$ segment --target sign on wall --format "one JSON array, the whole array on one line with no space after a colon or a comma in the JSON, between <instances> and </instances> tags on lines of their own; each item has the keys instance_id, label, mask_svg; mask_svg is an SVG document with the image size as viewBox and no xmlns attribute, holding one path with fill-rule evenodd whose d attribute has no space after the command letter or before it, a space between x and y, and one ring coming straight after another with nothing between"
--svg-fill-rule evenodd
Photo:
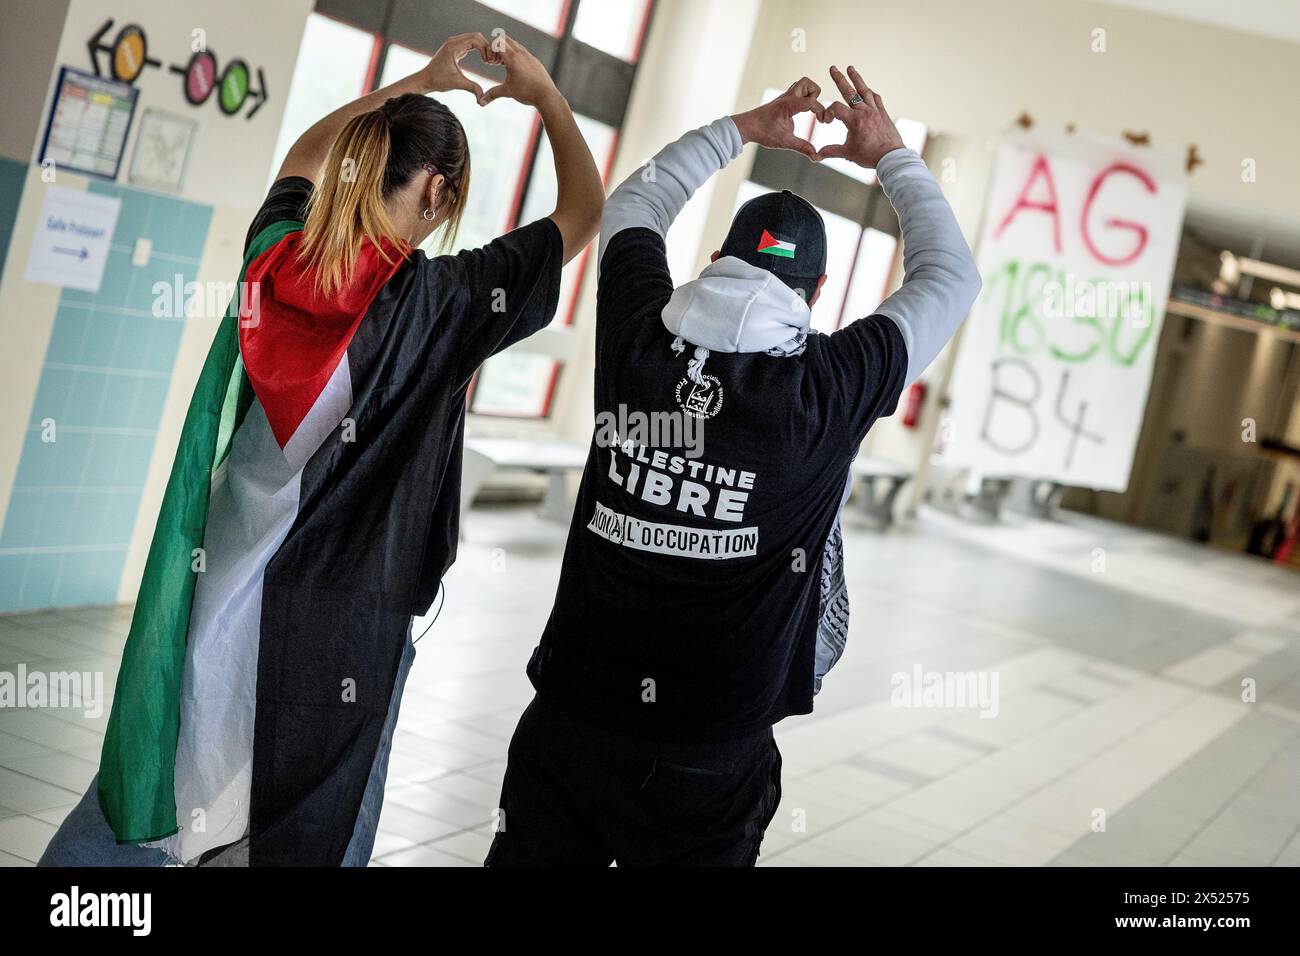
<instances>
[{"instance_id":1,"label":"sign on wall","mask_svg":"<svg viewBox=\"0 0 1300 956\"><path fill-rule=\"evenodd\" d=\"M246 119L252 119L266 101L268 88L262 67L253 68L241 57L230 58L222 68L215 53L208 48L202 31L197 28L191 38L191 48L183 62L167 63L168 71L179 76L186 101L195 108L201 106L215 95L218 108L228 117L243 113ZM107 73L121 82L133 84L146 67L161 69L164 65L160 59L150 56L147 34L141 26L133 23L124 25L109 40L115 21L109 18L88 41L87 49L96 77Z\"/></svg>"},{"instance_id":2,"label":"sign on wall","mask_svg":"<svg viewBox=\"0 0 1300 956\"><path fill-rule=\"evenodd\" d=\"M180 190L191 147L197 132L197 123L159 110L147 108L143 113L132 159L130 177L132 183L157 188Z\"/></svg>"},{"instance_id":3,"label":"sign on wall","mask_svg":"<svg viewBox=\"0 0 1300 956\"><path fill-rule=\"evenodd\" d=\"M41 165L53 163L62 169L116 179L139 90L121 82L97 77L64 66L60 74L41 151Z\"/></svg>"},{"instance_id":4,"label":"sign on wall","mask_svg":"<svg viewBox=\"0 0 1300 956\"><path fill-rule=\"evenodd\" d=\"M1081 136L1023 135L1004 143L998 152L977 257L984 287L963 335L952 387L952 427L943 461L991 475L1049 479L1070 485L1117 491L1125 490L1141 423L1181 229L1187 186L1178 156L1147 148L1140 149Z\"/></svg>"},{"instance_id":5,"label":"sign on wall","mask_svg":"<svg viewBox=\"0 0 1300 956\"><path fill-rule=\"evenodd\" d=\"M47 187L38 222L32 240L25 276L26 280L93 292L99 291L121 203L120 199L51 185Z\"/></svg>"}]
</instances>

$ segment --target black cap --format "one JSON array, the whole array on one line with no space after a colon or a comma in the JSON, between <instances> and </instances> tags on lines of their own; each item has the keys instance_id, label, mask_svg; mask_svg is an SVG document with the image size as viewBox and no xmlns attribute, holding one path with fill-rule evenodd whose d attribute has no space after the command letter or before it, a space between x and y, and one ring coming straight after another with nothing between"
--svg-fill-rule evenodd
<instances>
[{"instance_id":1,"label":"black cap","mask_svg":"<svg viewBox=\"0 0 1300 956\"><path fill-rule=\"evenodd\" d=\"M821 216L810 203L788 190L764 194L748 201L738 209L720 251L722 256L733 256L755 266L772 272L809 301L815 293L819 277L824 273L827 259L825 226Z\"/></svg>"}]
</instances>

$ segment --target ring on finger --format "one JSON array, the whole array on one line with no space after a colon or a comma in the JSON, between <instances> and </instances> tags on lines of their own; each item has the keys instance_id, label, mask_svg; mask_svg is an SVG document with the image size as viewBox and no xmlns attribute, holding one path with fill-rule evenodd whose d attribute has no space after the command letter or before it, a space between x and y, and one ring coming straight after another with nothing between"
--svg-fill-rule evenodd
<instances>
[{"instance_id":1,"label":"ring on finger","mask_svg":"<svg viewBox=\"0 0 1300 956\"><path fill-rule=\"evenodd\" d=\"M846 100L850 106L855 106L864 102L864 97L859 94L855 93Z\"/></svg>"}]
</instances>

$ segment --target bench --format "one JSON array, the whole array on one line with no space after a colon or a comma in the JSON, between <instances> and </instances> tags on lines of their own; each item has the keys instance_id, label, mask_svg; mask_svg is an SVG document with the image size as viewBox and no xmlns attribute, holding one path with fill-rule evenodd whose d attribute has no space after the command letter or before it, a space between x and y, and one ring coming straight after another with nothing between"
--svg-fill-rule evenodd
<instances>
[{"instance_id":1,"label":"bench","mask_svg":"<svg viewBox=\"0 0 1300 956\"><path fill-rule=\"evenodd\" d=\"M1017 478L1012 481L1012 486L1007 497L1007 505L1011 510L1033 517L1051 521L1058 513L1060 501L1066 489L1065 485L1049 479L1035 479Z\"/></svg>"},{"instance_id":2,"label":"bench","mask_svg":"<svg viewBox=\"0 0 1300 956\"><path fill-rule=\"evenodd\" d=\"M556 439L543 440L475 437L465 439L461 491L461 519L462 533L469 509L486 480L498 470L521 470L546 476L549 482L539 513L546 518L564 523L570 521L572 509L566 486L566 476L571 473L580 473L586 465L588 447L573 442Z\"/></svg>"},{"instance_id":3,"label":"bench","mask_svg":"<svg viewBox=\"0 0 1300 956\"><path fill-rule=\"evenodd\" d=\"M974 473L969 467L947 465L941 457L935 455L931 460L929 486L926 499L932 506L964 519L988 523L997 523L1013 487L1013 480L1010 476Z\"/></svg>"},{"instance_id":4,"label":"bench","mask_svg":"<svg viewBox=\"0 0 1300 956\"><path fill-rule=\"evenodd\" d=\"M894 504L900 490L913 475L911 470L891 460L869 456L860 456L852 462L851 469L855 484L861 489L861 509L882 530L888 528L893 523Z\"/></svg>"}]
</instances>

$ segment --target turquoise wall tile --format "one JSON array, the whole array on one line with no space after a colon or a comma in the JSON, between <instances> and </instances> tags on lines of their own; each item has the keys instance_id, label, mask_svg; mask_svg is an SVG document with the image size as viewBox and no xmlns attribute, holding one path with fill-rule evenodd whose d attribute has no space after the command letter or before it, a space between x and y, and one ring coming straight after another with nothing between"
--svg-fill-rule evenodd
<instances>
[{"instance_id":1,"label":"turquoise wall tile","mask_svg":"<svg viewBox=\"0 0 1300 956\"><path fill-rule=\"evenodd\" d=\"M94 300L96 304L120 308L128 306L128 294L136 269L131 263L131 251L116 248L110 248L100 286Z\"/></svg>"},{"instance_id":2,"label":"turquoise wall tile","mask_svg":"<svg viewBox=\"0 0 1300 956\"><path fill-rule=\"evenodd\" d=\"M44 547L70 546L87 543L84 538L84 529L78 525L76 508L80 495L78 490L49 490L41 494L38 538Z\"/></svg>"},{"instance_id":3,"label":"turquoise wall tile","mask_svg":"<svg viewBox=\"0 0 1300 956\"><path fill-rule=\"evenodd\" d=\"M45 361L49 364L81 364L83 356L82 352L92 318L92 313L88 310L64 305L59 308L52 331Z\"/></svg>"},{"instance_id":4,"label":"turquoise wall tile","mask_svg":"<svg viewBox=\"0 0 1300 956\"><path fill-rule=\"evenodd\" d=\"M20 457L19 464L15 477L15 488L32 487L54 484L57 473L56 460L59 447L57 443L45 443L34 437L30 434L25 437L23 452Z\"/></svg>"},{"instance_id":5,"label":"turquoise wall tile","mask_svg":"<svg viewBox=\"0 0 1300 956\"><path fill-rule=\"evenodd\" d=\"M89 313L90 317L85 334L84 345L80 360L80 364L102 367L113 367L119 339L125 320L123 315L111 311L95 310Z\"/></svg>"},{"instance_id":6,"label":"turquoise wall tile","mask_svg":"<svg viewBox=\"0 0 1300 956\"><path fill-rule=\"evenodd\" d=\"M120 574L113 575L110 569L121 566L123 554L112 552L72 552L64 555L60 569L57 589L51 601L54 605L68 606L111 603L115 601Z\"/></svg>"},{"instance_id":7,"label":"turquoise wall tile","mask_svg":"<svg viewBox=\"0 0 1300 956\"><path fill-rule=\"evenodd\" d=\"M71 424L70 415L73 399L73 387L78 377L78 373L72 370L57 368L46 368L41 375L32 409L31 423L39 423L48 418L53 419L58 427Z\"/></svg>"},{"instance_id":8,"label":"turquoise wall tile","mask_svg":"<svg viewBox=\"0 0 1300 956\"><path fill-rule=\"evenodd\" d=\"M68 402L59 424L81 428L110 427L114 410L106 407L106 395L111 377L97 371L79 371L70 373L61 373L71 378Z\"/></svg>"},{"instance_id":9,"label":"turquoise wall tile","mask_svg":"<svg viewBox=\"0 0 1300 956\"><path fill-rule=\"evenodd\" d=\"M104 603L111 599L95 597L103 590L98 579L105 556L102 552L70 552L63 555L60 565L57 588L51 595L50 604L76 605L81 604Z\"/></svg>"},{"instance_id":10,"label":"turquoise wall tile","mask_svg":"<svg viewBox=\"0 0 1300 956\"><path fill-rule=\"evenodd\" d=\"M96 179L89 180L87 191L95 194L115 197L119 196L124 192L123 188L114 183ZM132 190L132 194L148 196L148 194Z\"/></svg>"},{"instance_id":11,"label":"turquoise wall tile","mask_svg":"<svg viewBox=\"0 0 1300 956\"><path fill-rule=\"evenodd\" d=\"M187 204L180 217L176 238L175 255L183 257L187 257L197 262L201 257L209 230L212 212L210 207Z\"/></svg>"},{"instance_id":12,"label":"turquoise wall tile","mask_svg":"<svg viewBox=\"0 0 1300 956\"><path fill-rule=\"evenodd\" d=\"M19 607L19 596L23 579L26 575L27 555L0 554L0 607Z\"/></svg>"},{"instance_id":13,"label":"turquoise wall tile","mask_svg":"<svg viewBox=\"0 0 1300 956\"><path fill-rule=\"evenodd\" d=\"M138 201L128 197L123 197L112 239L113 244L133 249L138 238L148 235L146 230L151 204L148 200Z\"/></svg>"},{"instance_id":14,"label":"turquoise wall tile","mask_svg":"<svg viewBox=\"0 0 1300 956\"><path fill-rule=\"evenodd\" d=\"M142 321L147 322L147 326L140 335L140 344L135 356L136 363L134 367L142 371L166 373L170 374L173 368L184 326L180 320L150 318Z\"/></svg>"},{"instance_id":15,"label":"turquoise wall tile","mask_svg":"<svg viewBox=\"0 0 1300 956\"><path fill-rule=\"evenodd\" d=\"M117 487L143 487L153 452L154 434L126 434L119 437L117 447L119 452L112 484Z\"/></svg>"},{"instance_id":16,"label":"turquoise wall tile","mask_svg":"<svg viewBox=\"0 0 1300 956\"><path fill-rule=\"evenodd\" d=\"M43 457L53 451L53 474L49 483L56 486L62 486L80 484L82 475L90 458L95 436L91 433L60 428L55 431L56 441L48 443L41 441L39 431L29 430L28 441L24 449L23 458L31 454Z\"/></svg>"},{"instance_id":17,"label":"turquoise wall tile","mask_svg":"<svg viewBox=\"0 0 1300 956\"><path fill-rule=\"evenodd\" d=\"M156 293L153 291L155 283L161 280L165 281L169 278L164 271L164 264L153 258L146 267L133 267L123 306L134 313L151 316Z\"/></svg>"},{"instance_id":18,"label":"turquoise wall tile","mask_svg":"<svg viewBox=\"0 0 1300 956\"><path fill-rule=\"evenodd\" d=\"M31 547L37 544L39 540L38 530L41 518L41 508L44 490L27 490L15 488L11 495L9 517L0 536L0 548L20 548Z\"/></svg>"},{"instance_id":19,"label":"turquoise wall tile","mask_svg":"<svg viewBox=\"0 0 1300 956\"><path fill-rule=\"evenodd\" d=\"M34 608L55 606L54 598L63 557L62 553L38 553L30 555L28 560L20 594L21 606Z\"/></svg>"},{"instance_id":20,"label":"turquoise wall tile","mask_svg":"<svg viewBox=\"0 0 1300 956\"><path fill-rule=\"evenodd\" d=\"M105 510L110 498L110 493L97 487L81 488L72 504L73 521L77 530L75 540L65 543L84 545L124 545L125 542L111 540L105 536L106 521ZM90 479L90 485L100 485L100 481L95 476Z\"/></svg>"},{"instance_id":21,"label":"turquoise wall tile","mask_svg":"<svg viewBox=\"0 0 1300 956\"><path fill-rule=\"evenodd\" d=\"M105 505L105 519L103 529L103 537L106 542L120 543L124 546L129 545L139 506L139 494L131 492L117 492L109 495Z\"/></svg>"},{"instance_id":22,"label":"turquoise wall tile","mask_svg":"<svg viewBox=\"0 0 1300 956\"><path fill-rule=\"evenodd\" d=\"M0 549L15 549L0 556L0 611L114 601L154 447L155 439L183 331L183 317L154 317L154 283L192 280L211 224L211 207L121 186L94 182L89 191L121 198L120 213L99 292L62 291L9 505L0 528ZM149 238L153 253L145 267L130 263L137 238ZM42 443L38 425L47 416L57 421L57 441ZM0 161L0 230L4 225L6 186L4 163ZM19 190L26 167L20 165Z\"/></svg>"},{"instance_id":23,"label":"turquoise wall tile","mask_svg":"<svg viewBox=\"0 0 1300 956\"><path fill-rule=\"evenodd\" d=\"M134 378L136 390L133 399L132 413L127 426L138 429L155 429L161 417L170 383L168 379L154 378Z\"/></svg>"},{"instance_id":24,"label":"turquoise wall tile","mask_svg":"<svg viewBox=\"0 0 1300 956\"><path fill-rule=\"evenodd\" d=\"M84 461L78 484L92 486L103 486L111 483L117 469L117 463L121 453L121 434L109 430L112 426L101 426L91 431L91 440L88 453Z\"/></svg>"},{"instance_id":25,"label":"turquoise wall tile","mask_svg":"<svg viewBox=\"0 0 1300 956\"><path fill-rule=\"evenodd\" d=\"M126 428L135 427L135 407L139 380L134 376L123 374L107 374L104 378L100 403L100 415L96 424L108 428ZM157 422L157 415L151 421Z\"/></svg>"}]
</instances>

